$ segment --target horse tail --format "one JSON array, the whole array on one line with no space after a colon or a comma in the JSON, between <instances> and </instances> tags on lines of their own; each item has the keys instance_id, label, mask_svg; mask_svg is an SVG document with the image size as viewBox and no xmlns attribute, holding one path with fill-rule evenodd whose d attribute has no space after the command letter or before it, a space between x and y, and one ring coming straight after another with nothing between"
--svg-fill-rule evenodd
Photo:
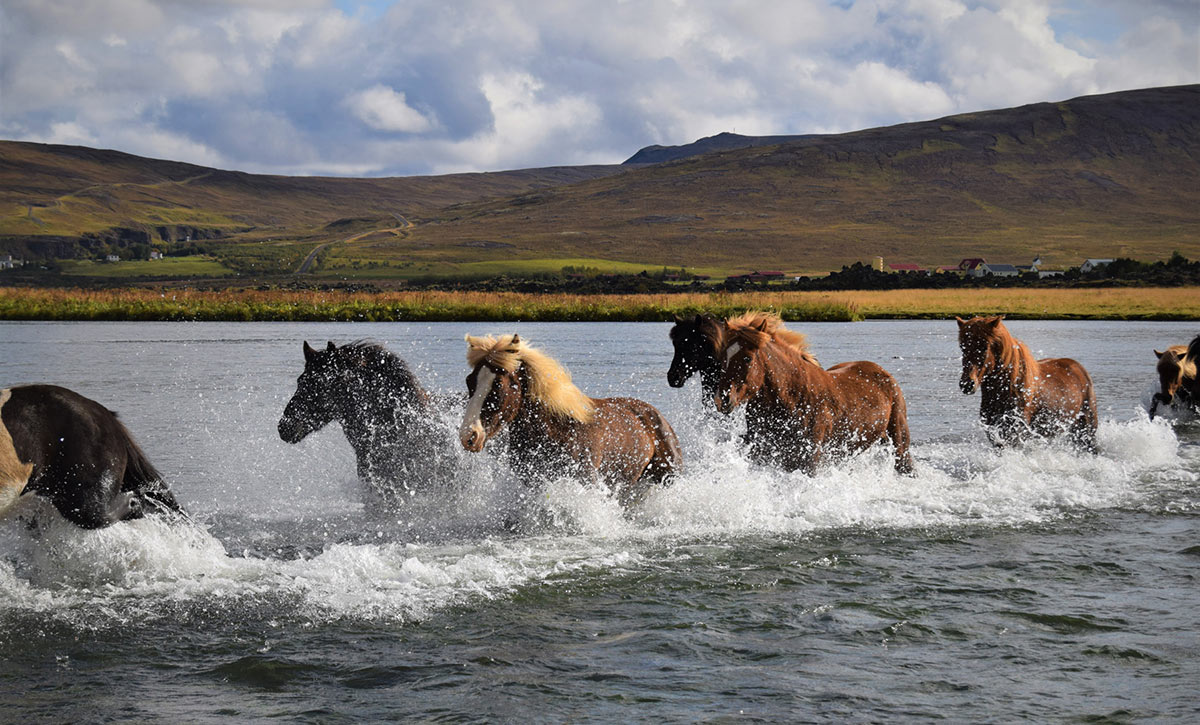
<instances>
[{"instance_id":1,"label":"horse tail","mask_svg":"<svg viewBox=\"0 0 1200 725\"><path fill-rule=\"evenodd\" d=\"M891 409L887 429L895 451L895 468L899 473L908 474L913 472L913 463L909 449L911 442L910 430L908 425L906 403L902 390L893 378L891 381L892 393Z\"/></svg>"},{"instance_id":2,"label":"horse tail","mask_svg":"<svg viewBox=\"0 0 1200 725\"><path fill-rule=\"evenodd\" d=\"M157 470L123 424L115 420L124 440L126 459L126 465L121 490L125 492L132 492L142 503L159 512L187 516Z\"/></svg>"}]
</instances>

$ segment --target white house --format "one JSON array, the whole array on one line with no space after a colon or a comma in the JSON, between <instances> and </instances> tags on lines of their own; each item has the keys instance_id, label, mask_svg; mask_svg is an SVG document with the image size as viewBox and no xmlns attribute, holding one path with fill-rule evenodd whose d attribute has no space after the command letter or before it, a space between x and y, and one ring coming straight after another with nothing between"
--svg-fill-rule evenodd
<instances>
[{"instance_id":1,"label":"white house","mask_svg":"<svg viewBox=\"0 0 1200 725\"><path fill-rule=\"evenodd\" d=\"M995 263L988 263L984 262L976 267L973 275L980 277L990 274L997 277L1014 277L1019 276L1020 272L1017 267L1011 264Z\"/></svg>"},{"instance_id":2,"label":"white house","mask_svg":"<svg viewBox=\"0 0 1200 725\"><path fill-rule=\"evenodd\" d=\"M119 262L120 260L119 255L114 254L110 254L106 256L106 262Z\"/></svg>"},{"instance_id":3,"label":"white house","mask_svg":"<svg viewBox=\"0 0 1200 725\"><path fill-rule=\"evenodd\" d=\"M1092 271L1108 265L1114 261L1113 259L1087 259L1080 267L1080 271L1083 273L1088 273Z\"/></svg>"}]
</instances>

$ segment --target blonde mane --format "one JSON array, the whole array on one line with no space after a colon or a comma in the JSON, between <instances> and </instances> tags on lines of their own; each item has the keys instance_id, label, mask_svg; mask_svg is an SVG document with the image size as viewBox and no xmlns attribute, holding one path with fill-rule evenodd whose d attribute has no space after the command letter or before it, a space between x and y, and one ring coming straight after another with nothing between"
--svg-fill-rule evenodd
<instances>
[{"instance_id":1,"label":"blonde mane","mask_svg":"<svg viewBox=\"0 0 1200 725\"><path fill-rule=\"evenodd\" d=\"M592 421L595 409L595 402L575 386L568 371L559 363L539 350L529 346L516 335L490 336L478 337L467 335L467 362L473 368L483 362L511 373L524 364L530 384L530 396L542 404L552 415L585 423Z\"/></svg>"},{"instance_id":2,"label":"blonde mane","mask_svg":"<svg viewBox=\"0 0 1200 725\"><path fill-rule=\"evenodd\" d=\"M727 325L735 337L739 337L745 342L759 347L770 339L795 350L806 361L819 366L816 356L809 351L806 336L802 333L787 329L781 317L776 313L761 311L749 311L741 315L726 320Z\"/></svg>"}]
</instances>

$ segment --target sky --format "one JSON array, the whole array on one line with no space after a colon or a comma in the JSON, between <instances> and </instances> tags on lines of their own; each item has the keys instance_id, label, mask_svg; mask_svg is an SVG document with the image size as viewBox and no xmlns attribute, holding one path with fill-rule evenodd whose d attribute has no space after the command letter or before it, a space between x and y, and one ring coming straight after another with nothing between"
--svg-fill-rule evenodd
<instances>
[{"instance_id":1,"label":"sky","mask_svg":"<svg viewBox=\"0 0 1200 725\"><path fill-rule=\"evenodd\" d=\"M0 139L83 145L254 173L353 176L413 175L621 162L646 145L679 145L725 131L749 135L831 133L1113 91L1200 82L1200 0L0 0Z\"/></svg>"}]
</instances>

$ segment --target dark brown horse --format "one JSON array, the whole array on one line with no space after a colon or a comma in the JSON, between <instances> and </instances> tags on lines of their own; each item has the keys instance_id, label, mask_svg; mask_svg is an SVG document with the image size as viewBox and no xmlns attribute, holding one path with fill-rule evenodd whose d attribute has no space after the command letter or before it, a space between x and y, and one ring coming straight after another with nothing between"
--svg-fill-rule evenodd
<instances>
[{"instance_id":1,"label":"dark brown horse","mask_svg":"<svg viewBox=\"0 0 1200 725\"><path fill-rule=\"evenodd\" d=\"M360 341L338 347L331 340L322 351L303 343L305 366L297 381L296 391L286 406L278 425L279 438L289 443L298 443L311 433L334 421L338 422L356 454L358 478L388 504L396 504L400 493L428 484L448 470L447 447L452 444L448 431L435 426L436 412L429 396L403 360L379 344Z\"/></svg>"},{"instance_id":2,"label":"dark brown horse","mask_svg":"<svg viewBox=\"0 0 1200 725\"><path fill-rule=\"evenodd\" d=\"M651 484L661 482L680 466L681 456L674 429L652 405L632 398L589 398L572 383L569 374L558 362L524 343L517 334L498 338L467 336L467 359L472 371L466 381L470 397L460 430L460 440L466 450L481 452L486 441L507 425L510 462L521 477L540 478L569 473L588 480L605 482L623 505L630 505L642 497Z\"/></svg>"},{"instance_id":3,"label":"dark brown horse","mask_svg":"<svg viewBox=\"0 0 1200 725\"><path fill-rule=\"evenodd\" d=\"M1049 438L1065 433L1073 445L1084 451L1095 452L1098 421L1093 383L1086 370L1075 360L1064 358L1035 360L1028 347L1011 335L1002 322L1003 316L957 319L962 360L960 388L964 394L972 394L977 387L981 390L981 418L993 443L998 446L1016 443L1032 435Z\"/></svg>"},{"instance_id":4,"label":"dark brown horse","mask_svg":"<svg viewBox=\"0 0 1200 725\"><path fill-rule=\"evenodd\" d=\"M675 323L669 333L674 349L674 356L667 375L669 386L681 388L691 376L698 373L701 377L702 399L710 404L714 398L723 365L721 354L723 349L725 324L712 316L696 314L693 319L675 317ZM765 319L767 326L766 331L777 341L795 348L815 364L817 360L807 350L804 335L787 329L778 315L761 312L748 312L743 315L727 320L736 324Z\"/></svg>"},{"instance_id":5,"label":"dark brown horse","mask_svg":"<svg viewBox=\"0 0 1200 725\"><path fill-rule=\"evenodd\" d=\"M885 439L894 447L894 465L897 472L911 473L913 465L909 450L910 440L904 396L892 376L876 363L862 361L841 363L825 370L795 346L781 343L771 335L771 320L766 315L726 322L722 370L715 399L718 411L728 414L740 405L746 405L747 435L752 461L773 464L790 471L798 469L811 474L825 458L841 458L866 449Z\"/></svg>"},{"instance_id":6,"label":"dark brown horse","mask_svg":"<svg viewBox=\"0 0 1200 725\"><path fill-rule=\"evenodd\" d=\"M23 493L35 493L48 499L64 518L85 529L98 529L119 521L139 518L149 511L184 515L177 501L115 413L96 402L67 389L51 385L27 385L0 391L0 514Z\"/></svg>"},{"instance_id":7,"label":"dark brown horse","mask_svg":"<svg viewBox=\"0 0 1200 725\"><path fill-rule=\"evenodd\" d=\"M1149 413L1150 419L1154 418L1160 404L1170 406L1174 405L1177 401L1184 404L1191 404L1191 398L1186 391L1194 385L1196 374L1195 360L1185 366L1186 345L1174 345L1163 351L1153 350L1157 358L1156 369L1160 385L1160 391L1154 394ZM1186 379L1188 385L1184 384Z\"/></svg>"}]
</instances>

